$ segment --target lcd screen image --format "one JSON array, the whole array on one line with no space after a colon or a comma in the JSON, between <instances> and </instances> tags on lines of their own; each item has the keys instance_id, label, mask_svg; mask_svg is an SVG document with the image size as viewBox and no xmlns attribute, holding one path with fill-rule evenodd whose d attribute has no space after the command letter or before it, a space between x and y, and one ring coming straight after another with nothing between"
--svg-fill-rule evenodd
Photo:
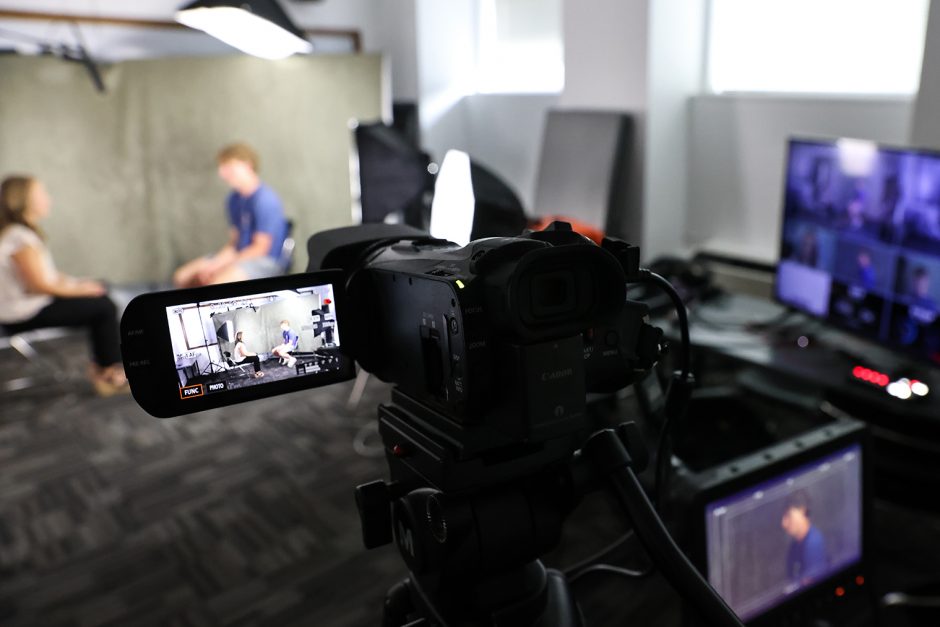
<instances>
[{"instance_id":1,"label":"lcd screen image","mask_svg":"<svg viewBox=\"0 0 940 627\"><path fill-rule=\"evenodd\" d=\"M227 299L178 305L165 308L172 348L178 380L180 397L185 399L283 380L339 370L342 363L338 351L340 339L335 312L332 285L327 284L294 290L281 290Z\"/></svg>"},{"instance_id":2,"label":"lcd screen image","mask_svg":"<svg viewBox=\"0 0 940 627\"><path fill-rule=\"evenodd\" d=\"M860 445L853 446L709 504L705 507L706 549L709 581L743 620L749 620L775 607L800 591L811 587L860 560L862 552L862 454Z\"/></svg>"},{"instance_id":3,"label":"lcd screen image","mask_svg":"<svg viewBox=\"0 0 940 627\"><path fill-rule=\"evenodd\" d=\"M821 142L791 140L787 166L781 254L775 290L778 300L871 339L893 346L935 363L940 363L940 174L940 154L910 150L879 148L873 143L848 140Z\"/></svg>"}]
</instances>

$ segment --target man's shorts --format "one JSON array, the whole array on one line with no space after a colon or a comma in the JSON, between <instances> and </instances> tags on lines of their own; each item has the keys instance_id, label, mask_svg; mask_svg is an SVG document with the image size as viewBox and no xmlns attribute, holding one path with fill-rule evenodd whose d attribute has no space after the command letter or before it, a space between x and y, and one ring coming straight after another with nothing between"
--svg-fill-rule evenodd
<instances>
[{"instance_id":1,"label":"man's shorts","mask_svg":"<svg viewBox=\"0 0 940 627\"><path fill-rule=\"evenodd\" d=\"M279 264L272 258L268 256L263 257L257 257L241 261L237 265L246 275L248 279L257 279L283 275L283 270Z\"/></svg>"}]
</instances>

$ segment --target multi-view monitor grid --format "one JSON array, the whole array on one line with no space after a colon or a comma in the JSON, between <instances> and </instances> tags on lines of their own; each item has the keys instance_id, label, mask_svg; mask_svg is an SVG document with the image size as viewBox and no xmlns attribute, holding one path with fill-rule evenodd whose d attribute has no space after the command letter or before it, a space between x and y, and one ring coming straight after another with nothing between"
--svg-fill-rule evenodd
<instances>
[{"instance_id":1,"label":"multi-view monitor grid","mask_svg":"<svg viewBox=\"0 0 940 627\"><path fill-rule=\"evenodd\" d=\"M781 256L777 274L776 293L780 301L892 347L899 348L918 357L940 364L940 322L937 317L940 300L940 153L885 148L857 140L819 141L791 140L788 155Z\"/></svg>"},{"instance_id":2,"label":"multi-view monitor grid","mask_svg":"<svg viewBox=\"0 0 940 627\"><path fill-rule=\"evenodd\" d=\"M747 620L763 614L794 596L858 562L862 556L862 451L860 445L855 444L810 463L707 504L705 510L707 571L709 581L741 618Z\"/></svg>"},{"instance_id":3,"label":"multi-view monitor grid","mask_svg":"<svg viewBox=\"0 0 940 627\"><path fill-rule=\"evenodd\" d=\"M338 370L341 362L337 351L340 341L335 311L333 285L327 284L292 290L282 290L211 301L176 305L166 308L167 321L178 379L180 398L187 399L297 377Z\"/></svg>"}]
</instances>

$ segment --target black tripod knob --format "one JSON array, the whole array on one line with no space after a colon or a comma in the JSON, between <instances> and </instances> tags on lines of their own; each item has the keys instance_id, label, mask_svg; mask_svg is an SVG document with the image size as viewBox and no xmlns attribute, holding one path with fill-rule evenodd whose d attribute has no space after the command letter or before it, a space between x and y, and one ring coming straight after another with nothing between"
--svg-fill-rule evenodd
<instances>
[{"instance_id":1,"label":"black tripod knob","mask_svg":"<svg viewBox=\"0 0 940 627\"><path fill-rule=\"evenodd\" d=\"M391 497L387 484L382 479L357 486L355 492L360 518L364 545L368 550L390 543L392 539Z\"/></svg>"}]
</instances>

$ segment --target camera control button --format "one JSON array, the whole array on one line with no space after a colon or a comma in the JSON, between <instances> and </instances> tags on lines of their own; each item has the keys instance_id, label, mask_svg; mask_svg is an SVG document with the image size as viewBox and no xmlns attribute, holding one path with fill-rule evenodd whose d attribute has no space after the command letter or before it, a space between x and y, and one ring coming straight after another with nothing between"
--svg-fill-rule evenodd
<instances>
[{"instance_id":1,"label":"camera control button","mask_svg":"<svg viewBox=\"0 0 940 627\"><path fill-rule=\"evenodd\" d=\"M180 396L183 400L191 398L199 397L204 395L204 389L202 384L193 385L180 388Z\"/></svg>"},{"instance_id":2,"label":"camera control button","mask_svg":"<svg viewBox=\"0 0 940 627\"><path fill-rule=\"evenodd\" d=\"M152 365L149 359L142 358L138 358L135 356L133 356L124 362L127 368L148 368Z\"/></svg>"},{"instance_id":3,"label":"camera control button","mask_svg":"<svg viewBox=\"0 0 940 627\"><path fill-rule=\"evenodd\" d=\"M609 330L605 336L605 342L607 346L612 347L616 347L619 342L619 336L617 332L613 330Z\"/></svg>"},{"instance_id":4,"label":"camera control button","mask_svg":"<svg viewBox=\"0 0 940 627\"><path fill-rule=\"evenodd\" d=\"M457 335L459 331L459 326L456 318L451 316L448 320L448 328L451 335Z\"/></svg>"}]
</instances>

